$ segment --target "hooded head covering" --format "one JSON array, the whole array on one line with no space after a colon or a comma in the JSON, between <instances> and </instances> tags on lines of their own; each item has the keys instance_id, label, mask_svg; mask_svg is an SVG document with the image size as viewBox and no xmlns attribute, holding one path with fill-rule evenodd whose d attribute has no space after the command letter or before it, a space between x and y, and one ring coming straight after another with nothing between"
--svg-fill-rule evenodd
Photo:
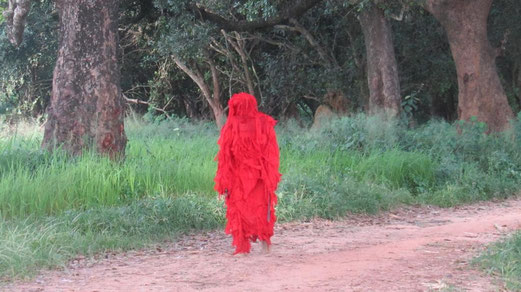
<instances>
[{"instance_id":1,"label":"hooded head covering","mask_svg":"<svg viewBox=\"0 0 521 292\"><path fill-rule=\"evenodd\" d=\"M242 92L240 93L234 94L231 98L228 103L229 107L229 117L236 117L240 116L243 117L252 116L256 116L258 112L257 106L257 102L254 96L247 93Z\"/></svg>"}]
</instances>

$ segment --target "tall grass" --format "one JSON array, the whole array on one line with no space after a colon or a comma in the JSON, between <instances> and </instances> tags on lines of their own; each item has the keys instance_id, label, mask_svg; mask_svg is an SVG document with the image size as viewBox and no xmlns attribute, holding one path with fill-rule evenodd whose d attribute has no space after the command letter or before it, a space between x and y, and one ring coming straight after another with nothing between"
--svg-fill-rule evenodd
<instances>
[{"instance_id":1,"label":"tall grass","mask_svg":"<svg viewBox=\"0 0 521 292\"><path fill-rule=\"evenodd\" d=\"M116 163L92 153L87 153L80 157L70 158L61 153L50 154L41 151L35 146L39 144L38 138L17 137L16 147L12 141L0 142L0 148L5 150L0 159L0 212L3 218L20 217L31 215L54 215L69 209L87 209L99 206L114 206L128 203L134 200L149 197L165 197L190 191L208 195L212 194L215 165L213 158L217 149L215 142L216 130L207 135L186 137L189 135L174 134L180 129L175 127L168 138L157 134L152 137L140 133L131 126L129 130L129 143L126 160L121 163ZM152 131L152 126L142 127L141 131Z\"/></svg>"},{"instance_id":2,"label":"tall grass","mask_svg":"<svg viewBox=\"0 0 521 292\"><path fill-rule=\"evenodd\" d=\"M515 123L511 132L498 135L484 135L481 125L459 125L460 134L456 127L437 120L416 129L408 129L395 121L387 121L382 118L360 115L336 120L319 131L309 132L295 126L278 128L281 151L281 171L284 175L281 190L287 192L296 192L301 190L294 186L296 181L314 181L310 188L328 194L328 186L342 185L346 181L369 186L376 185L391 192L404 190L417 201L445 206L466 202L506 196L516 190L521 181L521 165L519 121ZM41 136L32 132L28 135L19 132L8 138L0 139L0 213L2 218L54 215L70 209L82 210L102 206L115 206L127 204L137 199L153 197L170 197L190 191L209 197L214 196L213 181L216 165L213 159L217 151L217 130L209 123L196 124L180 119L157 123L144 121L134 118L127 122L129 141L125 162L117 163L91 153L73 159L59 153L50 154L39 150ZM362 211L376 208L367 205Z\"/></svg>"},{"instance_id":3,"label":"tall grass","mask_svg":"<svg viewBox=\"0 0 521 292\"><path fill-rule=\"evenodd\" d=\"M10 128L0 139L0 233L0 277L18 277L44 267L61 265L76 254L90 255L103 250L132 248L169 238L181 232L222 226L224 209L213 190L218 132L211 123L193 123L181 118L159 122L133 117L125 123L129 140L125 160L117 163L91 153L72 158L58 152L51 154L39 149L42 133L35 127ZM391 121L375 116L369 117L362 114L335 120L318 131L309 131L289 123L277 127L281 158L282 181L277 192L279 196L277 215L280 221L318 217L334 219L350 213L366 212L373 213L403 204L433 204L446 206L510 195L518 191L521 182L521 118L514 122L511 131L496 135L484 135L482 125L475 123L453 125L440 121L433 121L414 129L409 129L398 121Z\"/></svg>"}]
</instances>

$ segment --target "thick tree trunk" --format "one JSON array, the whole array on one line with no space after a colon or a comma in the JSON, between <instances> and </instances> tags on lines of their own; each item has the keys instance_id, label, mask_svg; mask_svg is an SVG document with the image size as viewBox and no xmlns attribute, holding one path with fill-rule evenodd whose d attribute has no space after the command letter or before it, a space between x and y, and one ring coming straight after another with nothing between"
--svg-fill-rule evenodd
<instances>
[{"instance_id":1,"label":"thick tree trunk","mask_svg":"<svg viewBox=\"0 0 521 292\"><path fill-rule=\"evenodd\" d=\"M497 72L495 60L496 56L496 50L492 48L487 37L487 19L493 0L428 0L425 7L443 26L447 34L452 53L456 66L458 81L458 117L462 120L468 120L474 116L480 121L488 123L489 131L501 131L508 127L509 120L513 118L513 113L508 101Z\"/></svg>"},{"instance_id":2,"label":"thick tree trunk","mask_svg":"<svg viewBox=\"0 0 521 292\"><path fill-rule=\"evenodd\" d=\"M393 45L392 32L390 24L386 18L383 11L375 5L372 5L360 13L359 18L364 36L367 56L367 73L369 92L369 113L384 112L392 116L398 115L401 108L401 98L397 64Z\"/></svg>"},{"instance_id":3,"label":"thick tree trunk","mask_svg":"<svg viewBox=\"0 0 521 292\"><path fill-rule=\"evenodd\" d=\"M100 153L107 154L112 158L123 157L127 140L124 129L124 105L120 85L120 73L117 61L118 36L117 32L118 6L119 0L56 0L60 18L60 30L61 36L58 56L54 71L51 104L48 110L48 117L42 146L50 150L59 147L74 155L81 154L85 148L93 148Z\"/></svg>"}]
</instances>

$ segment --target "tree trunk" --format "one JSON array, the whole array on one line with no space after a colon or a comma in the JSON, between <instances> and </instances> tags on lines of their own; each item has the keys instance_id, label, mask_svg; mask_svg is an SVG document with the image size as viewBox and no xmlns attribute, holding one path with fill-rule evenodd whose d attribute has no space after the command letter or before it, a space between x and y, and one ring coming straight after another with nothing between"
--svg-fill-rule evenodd
<instances>
[{"instance_id":1,"label":"tree trunk","mask_svg":"<svg viewBox=\"0 0 521 292\"><path fill-rule=\"evenodd\" d=\"M120 72L117 62L118 34L118 0L56 0L60 18L60 46L54 71L51 104L49 108L42 147L52 150L59 147L74 155L80 155L84 149L93 148L99 153L108 154L112 159L123 157L127 140L124 129L124 105L120 85Z\"/></svg>"},{"instance_id":2,"label":"tree trunk","mask_svg":"<svg viewBox=\"0 0 521 292\"><path fill-rule=\"evenodd\" d=\"M211 57L207 56L207 61L210 67L212 78L213 89L213 93L212 98L209 99L209 103L213 111L217 126L220 130L224 125L225 115L224 110L221 104L219 99L220 95L220 87L217 68Z\"/></svg>"},{"instance_id":3,"label":"tree trunk","mask_svg":"<svg viewBox=\"0 0 521 292\"><path fill-rule=\"evenodd\" d=\"M401 108L401 96L397 65L393 44L392 33L391 27L382 10L375 5L372 5L360 13L359 18L364 36L367 56L367 73L369 92L369 112L372 114L382 111L392 116L398 115Z\"/></svg>"},{"instance_id":4,"label":"tree trunk","mask_svg":"<svg viewBox=\"0 0 521 292\"><path fill-rule=\"evenodd\" d=\"M474 116L480 121L487 123L490 131L500 131L506 129L509 125L509 120L513 118L513 113L508 101L497 72L495 60L497 51L490 45L487 35L487 19L493 0L427 0L425 7L443 26L447 34L451 50L456 66L458 82L458 117L462 120L468 120Z\"/></svg>"},{"instance_id":5,"label":"tree trunk","mask_svg":"<svg viewBox=\"0 0 521 292\"><path fill-rule=\"evenodd\" d=\"M31 6L31 0L8 0L8 5L7 9L2 13L6 21L6 34L9 40L14 46L18 47L21 43L23 38L23 34L25 27L25 22L26 18L29 13Z\"/></svg>"}]
</instances>

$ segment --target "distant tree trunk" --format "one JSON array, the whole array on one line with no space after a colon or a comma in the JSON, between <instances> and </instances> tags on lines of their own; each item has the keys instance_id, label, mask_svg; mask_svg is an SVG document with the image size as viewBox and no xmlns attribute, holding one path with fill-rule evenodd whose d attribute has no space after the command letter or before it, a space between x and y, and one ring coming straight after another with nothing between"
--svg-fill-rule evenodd
<instances>
[{"instance_id":1,"label":"distant tree trunk","mask_svg":"<svg viewBox=\"0 0 521 292\"><path fill-rule=\"evenodd\" d=\"M225 117L225 113L223 108L220 102L220 87L218 73L217 68L211 57L207 56L207 61L210 67L212 77L213 93L212 98L209 99L209 103L213 111L217 126L220 130L224 124Z\"/></svg>"},{"instance_id":2,"label":"distant tree trunk","mask_svg":"<svg viewBox=\"0 0 521 292\"><path fill-rule=\"evenodd\" d=\"M118 19L119 0L57 0L56 3L60 18L60 45L57 60L54 71L51 104L48 110L48 114L42 147L52 150L59 147L74 155L81 154L85 148L94 148L97 152L109 155L112 158L123 157L127 140L124 129L124 105L120 85L120 71L117 63L118 31L117 19Z\"/></svg>"},{"instance_id":3,"label":"distant tree trunk","mask_svg":"<svg viewBox=\"0 0 521 292\"><path fill-rule=\"evenodd\" d=\"M462 120L468 120L474 115L479 121L486 122L490 131L500 131L506 129L514 115L508 101L497 72L495 60L496 56L496 50L492 48L487 37L487 19L493 0L427 0L425 7L443 26L447 34L452 53L456 66L458 81L458 117Z\"/></svg>"},{"instance_id":4,"label":"distant tree trunk","mask_svg":"<svg viewBox=\"0 0 521 292\"><path fill-rule=\"evenodd\" d=\"M392 32L390 24L386 18L383 11L375 5L372 5L360 13L359 18L364 36L367 55L367 74L369 91L369 112L374 113L382 111L392 116L398 115L401 108L401 97L397 63L393 45Z\"/></svg>"},{"instance_id":5,"label":"distant tree trunk","mask_svg":"<svg viewBox=\"0 0 521 292\"><path fill-rule=\"evenodd\" d=\"M15 46L19 46L22 41L23 37L23 33L25 28L25 20L30 11L31 5L31 0L8 0L8 5L7 9L2 13L6 21L6 34L10 42Z\"/></svg>"}]
</instances>

